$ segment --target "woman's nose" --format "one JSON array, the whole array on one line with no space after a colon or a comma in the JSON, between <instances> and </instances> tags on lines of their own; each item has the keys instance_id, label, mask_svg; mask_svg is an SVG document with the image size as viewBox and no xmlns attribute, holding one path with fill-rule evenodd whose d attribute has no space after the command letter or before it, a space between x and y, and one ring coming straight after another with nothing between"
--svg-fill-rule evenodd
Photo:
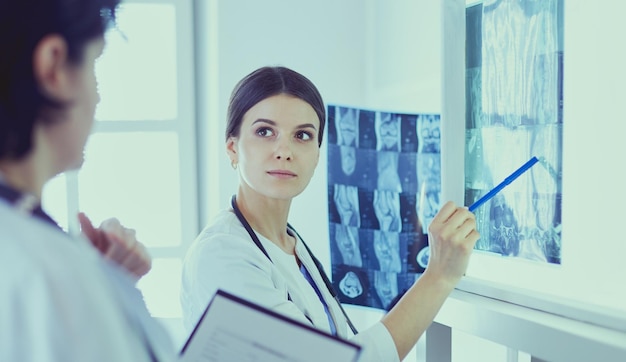
<instances>
[{"instance_id":1,"label":"woman's nose","mask_svg":"<svg viewBox=\"0 0 626 362\"><path fill-rule=\"evenodd\" d=\"M280 139L279 139L276 146L275 155L276 159L283 160L291 160L292 156L292 153L291 146L288 140Z\"/></svg>"}]
</instances>

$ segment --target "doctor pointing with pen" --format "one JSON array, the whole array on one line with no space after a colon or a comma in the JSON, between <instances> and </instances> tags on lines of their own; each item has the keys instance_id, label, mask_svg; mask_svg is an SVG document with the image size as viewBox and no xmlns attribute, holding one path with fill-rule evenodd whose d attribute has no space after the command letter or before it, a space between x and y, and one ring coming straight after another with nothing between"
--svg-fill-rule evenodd
<instances>
[{"instance_id":1,"label":"doctor pointing with pen","mask_svg":"<svg viewBox=\"0 0 626 362\"><path fill-rule=\"evenodd\" d=\"M503 181L480 198L472 204L468 208L470 212L474 212L477 208L491 199L505 187L511 183L520 176L527 171L539 161L538 157L533 156L533 157L510 175L503 180Z\"/></svg>"},{"instance_id":2,"label":"doctor pointing with pen","mask_svg":"<svg viewBox=\"0 0 626 362\"><path fill-rule=\"evenodd\" d=\"M318 163L325 123L325 105L315 85L303 75L286 67L262 67L250 73L236 85L229 103L225 140L225 150L240 180L238 189L231 202L201 233L189 249L184 263L181 298L186 324L190 332L216 290L222 289L292 318L343 338L349 338L363 346L362 361L398 361L404 359L433 320L445 300L464 274L473 248L479 237L474 216L467 208L446 202L432 221L429 228L431 252L429 265L425 272L381 320L368 328L358 331L344 312L320 263L294 227L288 223L291 201L303 191L310 181Z\"/></svg>"}]
</instances>

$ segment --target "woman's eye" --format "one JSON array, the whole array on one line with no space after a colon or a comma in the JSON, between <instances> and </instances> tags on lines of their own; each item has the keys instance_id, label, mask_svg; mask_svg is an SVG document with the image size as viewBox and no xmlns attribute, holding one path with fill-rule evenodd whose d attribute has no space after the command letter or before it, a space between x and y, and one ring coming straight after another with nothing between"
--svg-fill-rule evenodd
<instances>
[{"instance_id":1,"label":"woman's eye","mask_svg":"<svg viewBox=\"0 0 626 362\"><path fill-rule=\"evenodd\" d=\"M313 136L310 132L304 131L299 131L296 135L297 138L301 140L306 141L310 140L314 137Z\"/></svg>"},{"instance_id":2,"label":"woman's eye","mask_svg":"<svg viewBox=\"0 0 626 362\"><path fill-rule=\"evenodd\" d=\"M260 128L256 131L257 135L258 135L262 137L269 137L273 135L273 130L267 127L264 127Z\"/></svg>"}]
</instances>

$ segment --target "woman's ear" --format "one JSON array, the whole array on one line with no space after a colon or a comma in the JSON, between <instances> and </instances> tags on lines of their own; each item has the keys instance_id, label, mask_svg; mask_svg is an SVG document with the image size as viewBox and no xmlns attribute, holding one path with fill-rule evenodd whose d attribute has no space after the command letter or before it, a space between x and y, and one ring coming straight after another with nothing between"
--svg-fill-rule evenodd
<instances>
[{"instance_id":1,"label":"woman's ear","mask_svg":"<svg viewBox=\"0 0 626 362\"><path fill-rule=\"evenodd\" d=\"M41 40L35 48L33 55L33 68L34 76L42 92L53 99L63 102L71 100L73 95L72 83L70 77L68 63L68 49L66 41L60 35L48 35Z\"/></svg>"},{"instance_id":2,"label":"woman's ear","mask_svg":"<svg viewBox=\"0 0 626 362\"><path fill-rule=\"evenodd\" d=\"M226 142L226 151L231 161L231 164L238 164L238 139L235 137L229 137L227 141Z\"/></svg>"}]
</instances>

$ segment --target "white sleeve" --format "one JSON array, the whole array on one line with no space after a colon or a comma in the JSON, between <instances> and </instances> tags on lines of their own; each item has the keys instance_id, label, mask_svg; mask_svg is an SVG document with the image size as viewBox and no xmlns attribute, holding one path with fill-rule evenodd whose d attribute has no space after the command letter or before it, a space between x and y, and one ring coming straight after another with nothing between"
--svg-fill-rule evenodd
<instances>
[{"instance_id":1,"label":"white sleeve","mask_svg":"<svg viewBox=\"0 0 626 362\"><path fill-rule=\"evenodd\" d=\"M363 349L359 362L375 362L379 361L394 362L400 362L395 344L389 332L382 322L377 322L376 324L352 337L351 341L361 345Z\"/></svg>"}]
</instances>

